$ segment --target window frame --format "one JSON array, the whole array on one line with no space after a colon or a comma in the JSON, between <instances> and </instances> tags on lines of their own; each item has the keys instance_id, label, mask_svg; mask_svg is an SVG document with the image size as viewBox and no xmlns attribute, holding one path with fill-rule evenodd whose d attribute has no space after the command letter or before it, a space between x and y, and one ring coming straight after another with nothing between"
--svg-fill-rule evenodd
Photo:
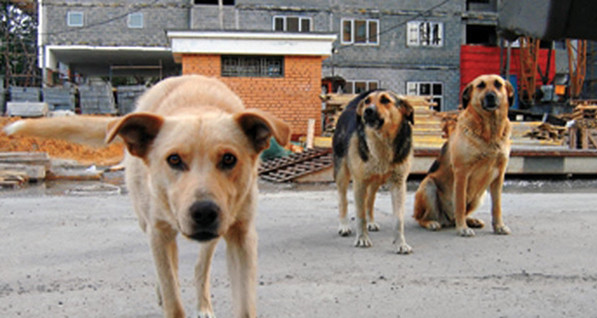
<instances>
[{"instance_id":1,"label":"window frame","mask_svg":"<svg viewBox=\"0 0 597 318\"><path fill-rule=\"evenodd\" d=\"M221 71L220 73L222 77L249 77L272 78L283 78L285 75L285 60L284 56L271 55L273 56L265 55L221 55ZM270 63L279 63L278 67L279 71L271 74L268 68L270 67ZM231 67L226 60L234 60L237 64L235 70L226 70L227 67ZM257 72L251 72L250 67L257 68Z\"/></svg>"},{"instance_id":2,"label":"window frame","mask_svg":"<svg viewBox=\"0 0 597 318\"><path fill-rule=\"evenodd\" d=\"M85 17L84 12L80 11L68 11L67 14L67 26L70 27L83 27L85 23ZM77 15L81 16L80 17L81 22L80 24L76 24L72 23L72 18Z\"/></svg>"},{"instance_id":3,"label":"window frame","mask_svg":"<svg viewBox=\"0 0 597 318\"><path fill-rule=\"evenodd\" d=\"M445 35L444 37L445 31L444 22L432 21L415 20L407 22L406 27L406 46L412 48L444 48ZM435 24L439 27L438 32L439 43L435 44L433 39L429 40L429 44L424 44L421 39L421 32L420 28L422 24L429 24L431 30ZM413 30L415 35L417 36L413 35ZM429 32L432 33L433 31Z\"/></svg>"},{"instance_id":4,"label":"window frame","mask_svg":"<svg viewBox=\"0 0 597 318\"><path fill-rule=\"evenodd\" d=\"M272 29L273 31L282 32L295 32L293 31L288 31L288 18L297 18L298 20L298 33L303 33L312 32L312 25L313 25L312 21L312 17L301 16L295 15L286 16L282 15L276 15L272 17ZM282 19L282 24L283 30L277 30L276 27L276 19ZM309 22L309 30L303 31L305 30L302 30L304 20Z\"/></svg>"},{"instance_id":5,"label":"window frame","mask_svg":"<svg viewBox=\"0 0 597 318\"><path fill-rule=\"evenodd\" d=\"M358 79L354 80L346 80L344 88L344 93L349 94L360 94L360 93L368 91L372 89L376 89L380 87L380 81L378 80L373 80ZM365 83L366 87L365 90L364 90L360 92L356 92L356 85L359 83ZM377 86L375 87L371 88L371 84L375 84ZM348 85L350 85L350 90L347 89Z\"/></svg>"},{"instance_id":6,"label":"window frame","mask_svg":"<svg viewBox=\"0 0 597 318\"><path fill-rule=\"evenodd\" d=\"M430 97L433 102L439 101L437 108L433 108L439 111L445 108L444 105L444 98L445 86L443 82L437 81L406 81L406 95L417 96ZM424 94L420 93L421 85L429 85L430 89L430 94ZM434 85L440 85L441 89L441 94L434 94Z\"/></svg>"},{"instance_id":7,"label":"window frame","mask_svg":"<svg viewBox=\"0 0 597 318\"><path fill-rule=\"evenodd\" d=\"M133 29L143 29L144 27L144 14L141 12L132 12L134 13L129 13L127 17L127 24L128 28ZM133 25L132 22L133 16L140 16L140 25Z\"/></svg>"},{"instance_id":8,"label":"window frame","mask_svg":"<svg viewBox=\"0 0 597 318\"><path fill-rule=\"evenodd\" d=\"M340 33L341 31L340 38L341 44L346 45L373 46L379 46L380 42L380 19L369 19L347 18L341 18ZM361 23L365 21L365 42L357 42L355 41L357 37L356 33L355 24L357 23ZM345 40L345 23L350 23L350 40ZM371 31L371 25L375 22L376 30L374 35L375 39L375 43L371 41L372 36Z\"/></svg>"}]
</instances>

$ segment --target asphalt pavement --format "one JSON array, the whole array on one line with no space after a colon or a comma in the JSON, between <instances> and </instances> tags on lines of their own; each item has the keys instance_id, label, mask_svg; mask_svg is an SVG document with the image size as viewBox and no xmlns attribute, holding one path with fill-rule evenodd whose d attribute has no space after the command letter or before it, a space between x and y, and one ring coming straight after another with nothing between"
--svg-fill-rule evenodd
<instances>
[{"instance_id":1,"label":"asphalt pavement","mask_svg":"<svg viewBox=\"0 0 597 318\"><path fill-rule=\"evenodd\" d=\"M262 184L257 225L259 236L259 284L257 288L259 317L597 317L597 192L592 180L583 189L567 188L564 182L543 190L533 181L525 181L503 194L504 220L513 232L508 236L493 235L490 228L477 230L474 238L459 238L453 229L431 232L421 229L411 217L414 192L409 191L407 196L406 239L413 248L412 255L393 254L389 194L382 190L376 202L376 214L382 230L372 234L373 248L353 248L354 235L344 238L337 235L337 206L335 190L330 186L302 188ZM154 270L146 238L138 227L127 196L120 187L108 184L80 183L75 186L39 185L28 190L0 190L0 317L161 317L161 310L157 305L154 286ZM222 241L213 261L212 290L214 309L218 317L232 317L231 294L225 266L225 245ZM189 317L196 303L192 277L198 251L198 243L179 238L182 294ZM490 225L489 199L474 214ZM354 216L352 199L348 214Z\"/></svg>"}]
</instances>

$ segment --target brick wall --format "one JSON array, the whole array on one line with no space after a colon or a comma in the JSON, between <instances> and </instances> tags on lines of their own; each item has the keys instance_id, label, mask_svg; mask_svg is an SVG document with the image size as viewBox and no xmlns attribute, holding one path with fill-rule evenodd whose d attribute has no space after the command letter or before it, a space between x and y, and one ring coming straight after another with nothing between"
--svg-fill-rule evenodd
<instances>
[{"instance_id":1,"label":"brick wall","mask_svg":"<svg viewBox=\"0 0 597 318\"><path fill-rule=\"evenodd\" d=\"M284 62L284 78L248 77L221 77L221 60L219 55L184 55L182 59L183 74L200 74L219 78L241 97L247 108L257 108L271 113L291 124L292 135L306 135L308 119L315 119L316 124L315 131L316 136L321 134L321 101L319 97L321 90L321 57L293 56L286 56Z\"/></svg>"}]
</instances>

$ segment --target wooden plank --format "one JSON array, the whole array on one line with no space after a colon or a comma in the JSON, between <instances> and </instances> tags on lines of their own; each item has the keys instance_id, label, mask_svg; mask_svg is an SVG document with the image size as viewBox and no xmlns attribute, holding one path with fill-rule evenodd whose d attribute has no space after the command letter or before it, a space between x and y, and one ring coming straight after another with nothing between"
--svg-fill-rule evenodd
<instances>
[{"instance_id":1,"label":"wooden plank","mask_svg":"<svg viewBox=\"0 0 597 318\"><path fill-rule=\"evenodd\" d=\"M27 179L36 180L41 180L45 178L47 170L45 166L41 165L34 165L16 164L12 164L0 163L0 172L4 172L8 171L17 172L20 174L26 175Z\"/></svg>"}]
</instances>

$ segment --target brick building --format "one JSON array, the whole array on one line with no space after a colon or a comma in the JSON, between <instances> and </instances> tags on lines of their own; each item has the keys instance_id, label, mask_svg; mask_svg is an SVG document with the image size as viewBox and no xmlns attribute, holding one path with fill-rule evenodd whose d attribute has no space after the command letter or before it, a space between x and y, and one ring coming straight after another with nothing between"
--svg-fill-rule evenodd
<instances>
[{"instance_id":1,"label":"brick building","mask_svg":"<svg viewBox=\"0 0 597 318\"><path fill-rule=\"evenodd\" d=\"M266 32L181 31L172 31L167 33L172 45L172 52L176 61L182 63L182 74L201 74L219 78L241 97L247 107L258 108L272 113L291 124L293 134L306 135L308 119L315 119L315 131L321 131L321 102L319 98L321 86L322 60L331 54L331 46L336 37L329 34L278 34Z\"/></svg>"}]
</instances>

